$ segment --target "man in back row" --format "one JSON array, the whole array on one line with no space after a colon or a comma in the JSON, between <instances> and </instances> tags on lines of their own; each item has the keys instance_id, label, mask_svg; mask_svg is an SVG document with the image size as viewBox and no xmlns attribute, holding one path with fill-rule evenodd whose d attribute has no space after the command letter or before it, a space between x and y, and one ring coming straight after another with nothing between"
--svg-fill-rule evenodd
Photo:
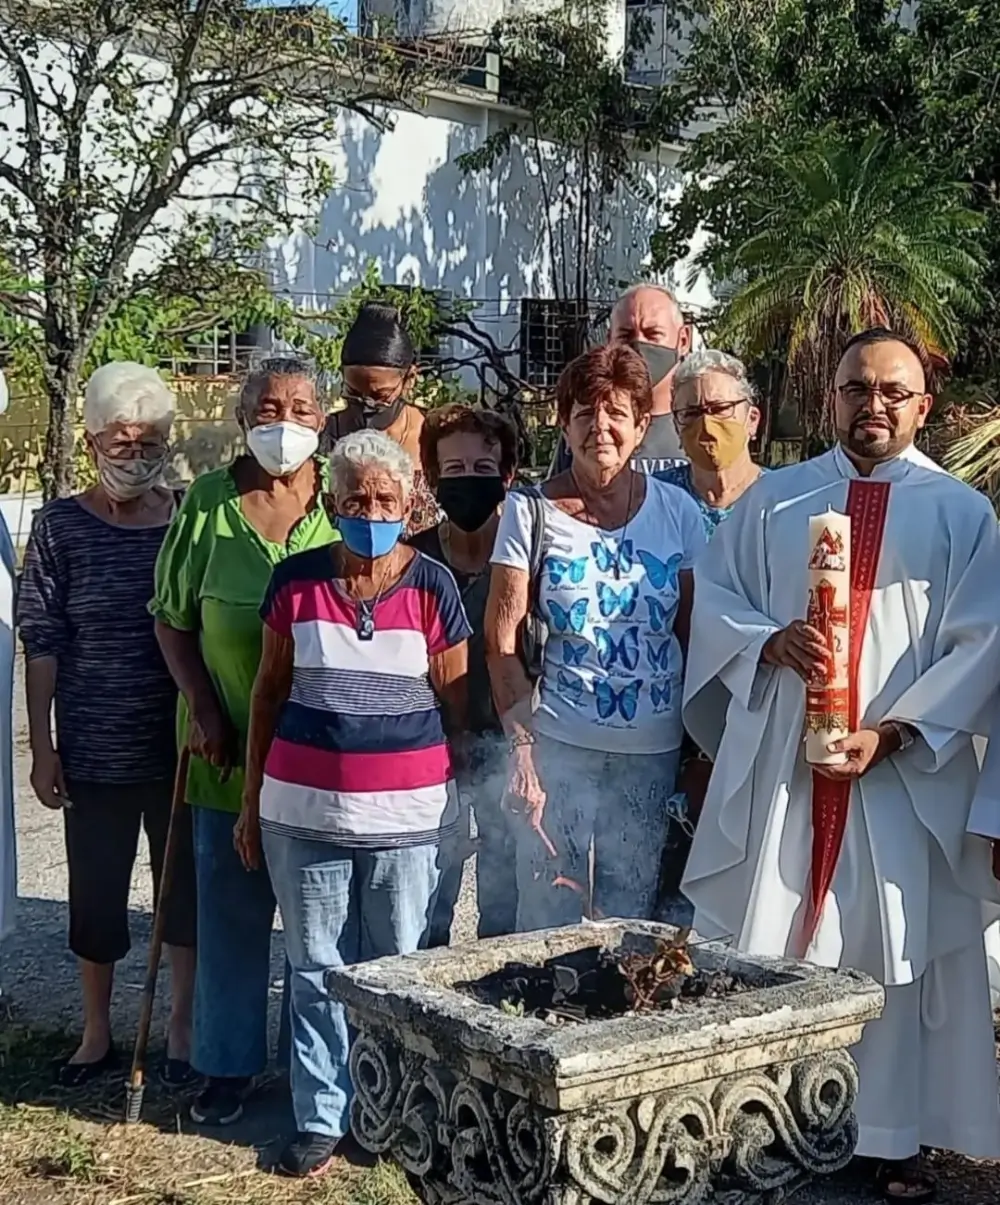
<instances>
[{"instance_id":1,"label":"man in back row","mask_svg":"<svg viewBox=\"0 0 1000 1205\"><path fill-rule=\"evenodd\" d=\"M619 298L612 310L608 342L628 343L643 356L649 370L653 387L653 406L649 427L632 464L635 470L651 474L687 461L672 416L673 378L675 367L691 348L691 332L675 299L666 289L656 285L640 284L632 287ZM549 475L553 476L569 468L572 459L561 435L557 443Z\"/></svg>"}]
</instances>

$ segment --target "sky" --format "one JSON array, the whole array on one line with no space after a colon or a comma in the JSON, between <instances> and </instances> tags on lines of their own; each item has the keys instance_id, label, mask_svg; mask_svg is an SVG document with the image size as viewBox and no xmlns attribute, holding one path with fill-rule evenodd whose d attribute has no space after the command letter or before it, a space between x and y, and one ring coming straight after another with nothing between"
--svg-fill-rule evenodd
<instances>
[{"instance_id":1,"label":"sky","mask_svg":"<svg viewBox=\"0 0 1000 1205\"><path fill-rule=\"evenodd\" d=\"M331 15L341 18L353 29L357 28L359 0L325 0L318 0L319 4L327 8ZM249 0L250 4L259 5L263 7L294 7L297 0ZM310 0L303 0L308 4Z\"/></svg>"},{"instance_id":2,"label":"sky","mask_svg":"<svg viewBox=\"0 0 1000 1205\"><path fill-rule=\"evenodd\" d=\"M328 7L332 15L339 17L344 20L354 28L357 23L358 0L331 0Z\"/></svg>"}]
</instances>

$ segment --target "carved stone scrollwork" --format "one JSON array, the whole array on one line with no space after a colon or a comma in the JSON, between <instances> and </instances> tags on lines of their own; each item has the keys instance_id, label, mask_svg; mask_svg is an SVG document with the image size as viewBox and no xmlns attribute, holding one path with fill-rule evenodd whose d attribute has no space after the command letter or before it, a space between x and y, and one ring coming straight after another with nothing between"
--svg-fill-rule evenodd
<instances>
[{"instance_id":1,"label":"carved stone scrollwork","mask_svg":"<svg viewBox=\"0 0 1000 1205\"><path fill-rule=\"evenodd\" d=\"M581 1202L600 1202L604 1205L637 1205L641 1202L671 1203L680 1202L690 1205L705 1199L710 1187L712 1157L717 1148L715 1122L707 1097L696 1091L679 1091L628 1101L566 1119L565 1160L570 1179L582 1190Z\"/></svg>"},{"instance_id":2,"label":"carved stone scrollwork","mask_svg":"<svg viewBox=\"0 0 1000 1205\"><path fill-rule=\"evenodd\" d=\"M857 1068L846 1050L805 1059L795 1064L760 1073L730 1077L720 1083L713 1094L712 1106L720 1132L730 1136L723 1174L747 1194L746 1200L773 1199L778 1189L788 1193L816 1175L828 1175L846 1166L853 1154L857 1140L857 1125L853 1110L858 1088Z\"/></svg>"},{"instance_id":3,"label":"carved stone scrollwork","mask_svg":"<svg viewBox=\"0 0 1000 1205\"><path fill-rule=\"evenodd\" d=\"M356 1091L351 1122L358 1141L369 1150L394 1157L418 1185L423 1200L439 1205L698 1205L712 1201L735 1205L774 1205L811 1177L835 1172L850 1160L858 1134L853 1109L857 1088L857 1071L848 1053L835 1051L771 1070L732 1076L708 1086L697 1085L565 1114L553 1113L492 1086L403 1052L383 1034L362 1033L353 1046L350 1065Z\"/></svg>"}]
</instances>

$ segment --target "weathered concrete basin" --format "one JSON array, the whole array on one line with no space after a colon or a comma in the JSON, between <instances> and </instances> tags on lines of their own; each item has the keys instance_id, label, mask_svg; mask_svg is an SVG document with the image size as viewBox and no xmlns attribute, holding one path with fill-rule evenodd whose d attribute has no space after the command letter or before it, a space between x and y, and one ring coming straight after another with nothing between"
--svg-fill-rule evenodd
<instances>
[{"instance_id":1,"label":"weathered concrete basin","mask_svg":"<svg viewBox=\"0 0 1000 1205\"><path fill-rule=\"evenodd\" d=\"M884 1006L883 989L859 973L827 971L798 962L745 958L711 942L694 946L695 964L708 970L725 969L752 983L749 990L678 1011L627 1015L555 1027L532 1016L516 1016L472 998L454 986L496 972L510 962L535 964L590 947L648 946L677 932L669 926L631 921L610 921L474 943L330 971L327 988L346 1005L358 1033L350 1060L355 1089L351 1126L363 1147L398 1160L427 1202L469 1205L584 1205L749 1204L774 1205L814 1176L830 1174L848 1163L856 1142L857 1071L848 1050Z\"/></svg>"}]
</instances>

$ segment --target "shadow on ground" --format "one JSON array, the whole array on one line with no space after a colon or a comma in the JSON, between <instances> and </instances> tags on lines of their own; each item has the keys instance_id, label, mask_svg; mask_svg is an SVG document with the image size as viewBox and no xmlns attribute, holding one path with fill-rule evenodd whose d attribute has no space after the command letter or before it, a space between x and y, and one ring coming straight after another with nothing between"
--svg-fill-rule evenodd
<instances>
[{"instance_id":1,"label":"shadow on ground","mask_svg":"<svg viewBox=\"0 0 1000 1205\"><path fill-rule=\"evenodd\" d=\"M86 1122L112 1125L123 1121L126 1085L137 1028L151 923L148 913L130 912L133 949L117 969L112 1008L116 1044L123 1069L74 1092L54 1085L54 1067L72 1053L78 1039L80 1002L75 961L66 944L66 903L28 898L19 902L17 931L0 948L0 987L3 991L0 1019L0 1105L55 1108ZM163 1041L169 998L169 974L165 965L160 972L147 1065L149 1081L144 1097L143 1121L171 1134L196 1133L220 1143L253 1147L260 1153L262 1164L270 1164L294 1127L286 1076L270 1073L248 1101L242 1121L223 1129L195 1127L188 1110L197 1089L178 1096L160 1086L155 1075L163 1055ZM276 934L272 960L271 1021L272 1040L276 1035L284 965L280 934Z\"/></svg>"}]
</instances>

